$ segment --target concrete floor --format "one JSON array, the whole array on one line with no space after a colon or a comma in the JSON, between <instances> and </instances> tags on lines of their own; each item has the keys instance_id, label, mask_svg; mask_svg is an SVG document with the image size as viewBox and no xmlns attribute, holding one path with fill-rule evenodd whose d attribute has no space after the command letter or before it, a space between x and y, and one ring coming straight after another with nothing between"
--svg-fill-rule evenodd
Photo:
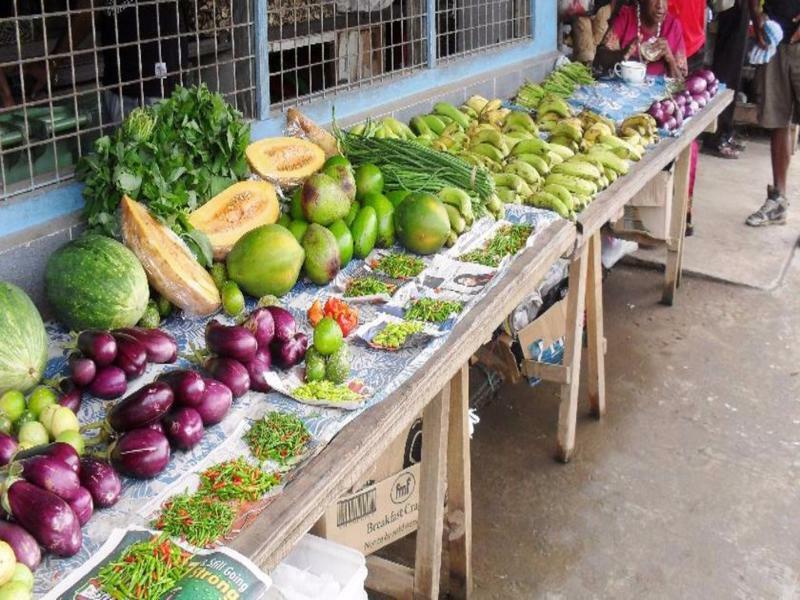
<instances>
[{"instance_id":1,"label":"concrete floor","mask_svg":"<svg viewBox=\"0 0 800 600\"><path fill-rule=\"evenodd\" d=\"M672 309L659 305L662 274L630 266L614 269L605 285L608 415L601 423L589 417L585 397L579 412L576 455L567 466L553 461L557 412L556 388L547 384L534 389L521 385L502 389L496 401L483 409L473 442L474 560L477 599L543 598L782 599L800 598L800 259L794 258L781 285L771 292L687 277Z\"/></svg>"}]
</instances>

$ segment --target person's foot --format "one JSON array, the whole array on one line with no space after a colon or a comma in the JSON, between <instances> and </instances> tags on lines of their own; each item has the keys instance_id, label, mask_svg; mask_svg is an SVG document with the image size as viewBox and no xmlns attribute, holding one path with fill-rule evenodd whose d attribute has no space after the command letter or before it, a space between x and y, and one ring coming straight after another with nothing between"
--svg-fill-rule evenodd
<instances>
[{"instance_id":1,"label":"person's foot","mask_svg":"<svg viewBox=\"0 0 800 600\"><path fill-rule=\"evenodd\" d=\"M786 218L788 205L788 201L778 193L771 185L768 189L768 198L760 208L746 219L747 226L757 227L767 225L780 225L786 223Z\"/></svg>"},{"instance_id":2,"label":"person's foot","mask_svg":"<svg viewBox=\"0 0 800 600\"><path fill-rule=\"evenodd\" d=\"M746 144L737 140L732 136L727 143L734 149L739 152L743 152L746 148Z\"/></svg>"},{"instance_id":3,"label":"person's foot","mask_svg":"<svg viewBox=\"0 0 800 600\"><path fill-rule=\"evenodd\" d=\"M735 147L730 141L720 143L713 151L713 154L721 158L728 159L739 159L740 150Z\"/></svg>"}]
</instances>

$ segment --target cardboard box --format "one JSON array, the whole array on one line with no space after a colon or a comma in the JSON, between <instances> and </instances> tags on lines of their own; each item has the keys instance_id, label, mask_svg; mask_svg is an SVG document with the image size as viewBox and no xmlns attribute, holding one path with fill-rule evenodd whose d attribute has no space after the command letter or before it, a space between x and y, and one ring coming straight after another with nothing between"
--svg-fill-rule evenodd
<instances>
[{"instance_id":1,"label":"cardboard box","mask_svg":"<svg viewBox=\"0 0 800 600\"><path fill-rule=\"evenodd\" d=\"M541 339L545 348L550 346L559 339L564 337L566 332L566 297L553 305L528 325L518 332L518 338L524 358L529 359L533 358L530 351L531 344Z\"/></svg>"},{"instance_id":2,"label":"cardboard box","mask_svg":"<svg viewBox=\"0 0 800 600\"><path fill-rule=\"evenodd\" d=\"M344 496L326 510L325 516L319 520L312 530L314 534L358 550L367 555L372 553L386 545L416 531L418 524L418 516L420 465L415 464L378 482L367 486L355 493Z\"/></svg>"},{"instance_id":3,"label":"cardboard box","mask_svg":"<svg viewBox=\"0 0 800 600\"><path fill-rule=\"evenodd\" d=\"M640 233L655 239L663 240L669 237L672 201L674 192L674 165L668 170L659 172L624 208L623 216L612 224L612 230L617 233Z\"/></svg>"}]
</instances>

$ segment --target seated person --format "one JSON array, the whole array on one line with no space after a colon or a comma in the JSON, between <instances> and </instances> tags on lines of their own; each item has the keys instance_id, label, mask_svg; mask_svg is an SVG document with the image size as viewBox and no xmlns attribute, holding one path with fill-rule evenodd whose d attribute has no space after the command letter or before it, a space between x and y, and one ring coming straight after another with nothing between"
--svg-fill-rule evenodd
<instances>
[{"instance_id":1,"label":"seated person","mask_svg":"<svg viewBox=\"0 0 800 600\"><path fill-rule=\"evenodd\" d=\"M647 63L647 75L665 75L669 77L684 77L688 71L681 23L667 11L667 0L637 0L631 5L622 6L611 22L609 29L595 56L594 65L603 70L609 70L617 63L624 60L636 60Z\"/></svg>"},{"instance_id":2,"label":"seated person","mask_svg":"<svg viewBox=\"0 0 800 600\"><path fill-rule=\"evenodd\" d=\"M572 23L573 60L587 64L591 64L594 60L596 49L605 36L609 26L609 22L614 6L614 0L597 0L594 4L594 12L591 16L583 15L575 17Z\"/></svg>"}]
</instances>

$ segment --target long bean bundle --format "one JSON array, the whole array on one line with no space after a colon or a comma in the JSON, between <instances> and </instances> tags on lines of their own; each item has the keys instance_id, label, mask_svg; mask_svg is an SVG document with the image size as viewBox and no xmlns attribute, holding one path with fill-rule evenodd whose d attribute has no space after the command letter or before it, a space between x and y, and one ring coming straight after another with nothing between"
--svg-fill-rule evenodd
<instances>
[{"instance_id":1,"label":"long bean bundle","mask_svg":"<svg viewBox=\"0 0 800 600\"><path fill-rule=\"evenodd\" d=\"M387 189L396 189L437 194L444 187L452 186L463 189L472 195L477 195L484 203L494 194L494 182L489 172L484 167L476 167L455 156L434 150L414 141L395 139L382 139L350 134L338 131L341 150L355 167L368 162L377 165L382 171Z\"/></svg>"}]
</instances>

